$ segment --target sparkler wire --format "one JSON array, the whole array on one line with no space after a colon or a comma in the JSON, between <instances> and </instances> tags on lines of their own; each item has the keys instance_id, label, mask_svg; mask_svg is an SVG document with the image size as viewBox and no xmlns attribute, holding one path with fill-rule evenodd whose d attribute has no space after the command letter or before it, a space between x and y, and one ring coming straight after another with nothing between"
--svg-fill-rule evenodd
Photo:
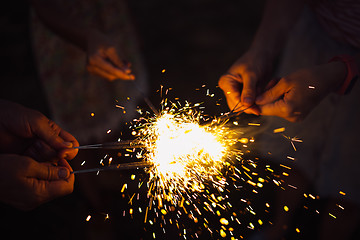
<instances>
[{"instance_id":1,"label":"sparkler wire","mask_svg":"<svg viewBox=\"0 0 360 240\"><path fill-rule=\"evenodd\" d=\"M146 162L132 162L130 163L124 163L113 165L106 166L104 167L94 168L88 169L76 170L70 173L76 174L81 173L86 173L103 171L114 170L123 170L136 169L145 168L153 166L153 164Z\"/></svg>"},{"instance_id":2,"label":"sparkler wire","mask_svg":"<svg viewBox=\"0 0 360 240\"><path fill-rule=\"evenodd\" d=\"M138 144L140 143L136 140L123 140L125 141L116 142L104 143L96 144L84 145L77 147L73 147L76 149L117 149L123 149L136 148L140 148L145 147L141 144Z\"/></svg>"},{"instance_id":3,"label":"sparkler wire","mask_svg":"<svg viewBox=\"0 0 360 240\"><path fill-rule=\"evenodd\" d=\"M76 147L73 148L78 149L80 150L83 149L119 149L138 148L142 148L145 146L142 144L138 144L140 143L136 140L123 140L125 141L116 142L104 143L96 144L84 145ZM216 123L222 122L226 121L226 120L239 115L245 111L246 110L254 106L255 105L252 105L239 111L234 111L238 108L240 108L244 106L242 105L238 107L237 106L240 102L236 104L236 105L232 110L225 114L217 118L216 117L216 121L213 120L207 121L200 125L206 126L207 125L213 125Z\"/></svg>"}]
</instances>

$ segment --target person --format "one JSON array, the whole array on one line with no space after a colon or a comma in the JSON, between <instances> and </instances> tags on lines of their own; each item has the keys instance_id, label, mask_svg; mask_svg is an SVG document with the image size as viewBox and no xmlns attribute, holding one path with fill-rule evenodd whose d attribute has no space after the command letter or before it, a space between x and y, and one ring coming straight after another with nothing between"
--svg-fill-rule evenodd
<instances>
[{"instance_id":1,"label":"person","mask_svg":"<svg viewBox=\"0 0 360 240\"><path fill-rule=\"evenodd\" d=\"M263 21L249 50L231 66L227 73L222 76L219 81L219 86L224 91L230 109L233 109L239 101L243 107L244 112L259 115L270 115L282 117L290 121L298 121L306 117L310 111L324 98L331 92L336 92L342 84L347 72L346 65L342 64L341 61L328 63L323 62L321 66L306 66L303 70L294 71L291 75L281 78L279 82L275 85L275 79L270 80L275 60L281 52L281 48L286 42L287 36L295 22L301 13L303 1L295 1L294 4L278 1L268 1ZM360 54L356 54L353 60L358 69L360 63ZM274 16L281 11L281 16L275 17ZM355 46L359 47L360 44L358 39ZM316 86L316 91L308 90L312 88ZM304 97L298 98L299 94ZM268 21L271 16L272 21ZM306 78L306 82L301 80Z\"/></svg>"},{"instance_id":2,"label":"person","mask_svg":"<svg viewBox=\"0 0 360 240\"><path fill-rule=\"evenodd\" d=\"M66 128L83 144L90 144L95 142L114 141L119 137L119 131L124 123L132 120L136 113L136 107L142 101L147 89L147 83L146 73L139 49L137 38L128 13L125 1L95 1L91 3L81 0L64 2L57 0L48 1L40 0L32 0L30 17L32 46L39 78L44 88L52 119ZM113 134L106 134L110 128Z\"/></svg>"},{"instance_id":3,"label":"person","mask_svg":"<svg viewBox=\"0 0 360 240\"><path fill-rule=\"evenodd\" d=\"M32 47L39 77L43 87L50 110L50 115L53 120L73 134L82 145L116 141L120 138L126 138L127 123L135 118L138 104L142 101L147 89L147 80L137 37L125 1L121 0L91 1L81 0L69 1L53 0L49 1L41 0L32 0L30 16ZM114 191L123 181L123 175L82 175L77 177L77 183L82 197L88 201L92 207L103 210L104 203L106 194L100 194L104 191ZM98 167L100 159L104 156L85 151L80 153L78 159L86 159L86 165L80 165L82 161L74 162L74 168L79 167L89 168ZM122 160L114 156L114 163Z\"/></svg>"},{"instance_id":4,"label":"person","mask_svg":"<svg viewBox=\"0 0 360 240\"><path fill-rule=\"evenodd\" d=\"M219 86L223 90L230 109L243 110L247 113L258 115L270 115L259 120L265 132L281 127L285 128L285 136L299 136L304 141L295 149L289 144L283 142L284 137L265 134L260 134L257 139L260 151L268 157L270 152L272 160L292 167L292 173L285 181L298 189L289 189L277 193L273 227L269 228L262 232L262 239L279 239L284 236L286 227L293 216L293 211L283 212L283 205L295 210L302 201L302 194L308 192L311 186L314 186L318 195L328 200L328 204L325 208L327 212L337 212L338 221L334 222L328 219L327 213L323 214L317 237L319 239L350 239L359 224L359 213L360 197L357 188L359 181L353 177L358 174L359 164L357 157L358 145L355 140L360 130L357 123L360 117L359 106L359 97L360 90L357 78L359 65L360 33L358 29L360 9L358 3L352 0L322 1L296 1L268 0L266 4L262 20L250 47L229 69L219 80ZM346 205L346 212L333 209L336 204ZM294 162L288 161L287 156L294 157ZM338 192L346 192L346 196L341 196Z\"/></svg>"},{"instance_id":5,"label":"person","mask_svg":"<svg viewBox=\"0 0 360 240\"><path fill-rule=\"evenodd\" d=\"M0 201L21 210L31 210L48 201L69 194L73 191L74 181L74 174L71 174L72 169L67 161L73 159L76 155L78 150L72 148L80 145L78 141L69 133L60 128L57 124L50 120L39 112L5 100L0 100Z\"/></svg>"}]
</instances>

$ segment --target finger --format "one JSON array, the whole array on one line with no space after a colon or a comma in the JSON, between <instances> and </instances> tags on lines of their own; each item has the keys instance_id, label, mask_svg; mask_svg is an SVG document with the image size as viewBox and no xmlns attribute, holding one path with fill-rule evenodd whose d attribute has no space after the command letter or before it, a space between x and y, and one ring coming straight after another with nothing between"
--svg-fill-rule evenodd
<instances>
[{"instance_id":1,"label":"finger","mask_svg":"<svg viewBox=\"0 0 360 240\"><path fill-rule=\"evenodd\" d=\"M65 196L73 192L74 186L74 178L75 180L74 174L71 174L71 175L67 180L51 181L38 180L38 183L41 193L42 191L44 195L45 201L49 201L56 198L60 197Z\"/></svg>"},{"instance_id":2,"label":"finger","mask_svg":"<svg viewBox=\"0 0 360 240\"><path fill-rule=\"evenodd\" d=\"M36 160L36 161L43 162L48 161L52 159L57 156L57 152L51 147L42 140L40 139L36 139L33 143L24 153L25 156L28 156Z\"/></svg>"},{"instance_id":3,"label":"finger","mask_svg":"<svg viewBox=\"0 0 360 240\"><path fill-rule=\"evenodd\" d=\"M72 160L77 154L78 153L78 149L72 148L67 148L69 149L64 149L60 151L58 155L60 158L64 158L68 160ZM79 144L75 137L71 135L71 134L64 130L62 130L59 135L61 137L62 137L65 141L70 142L73 144L73 147L78 147L79 145Z\"/></svg>"},{"instance_id":4,"label":"finger","mask_svg":"<svg viewBox=\"0 0 360 240\"><path fill-rule=\"evenodd\" d=\"M291 122L295 122L301 120L303 116L301 114L297 114L294 110L295 108L292 103L288 102L283 99L281 99L271 103L265 105L259 106L261 111L261 115L276 116L283 118Z\"/></svg>"},{"instance_id":5,"label":"finger","mask_svg":"<svg viewBox=\"0 0 360 240\"><path fill-rule=\"evenodd\" d=\"M111 48L106 52L107 56L112 63L112 64L121 69L127 74L130 74L131 72L131 65L128 61L120 59L120 58L115 48Z\"/></svg>"},{"instance_id":6,"label":"finger","mask_svg":"<svg viewBox=\"0 0 360 240\"><path fill-rule=\"evenodd\" d=\"M270 80L265 87L264 91L265 89L265 91L270 89L274 87L280 80L282 78L274 78Z\"/></svg>"},{"instance_id":7,"label":"finger","mask_svg":"<svg viewBox=\"0 0 360 240\"><path fill-rule=\"evenodd\" d=\"M44 116L40 115L39 117L34 117L29 120L30 124L31 130L35 136L39 137L41 139L48 145L53 148L57 150L65 148L72 148L74 143L66 141L59 136L59 132L61 131L61 128L55 123Z\"/></svg>"},{"instance_id":8,"label":"finger","mask_svg":"<svg viewBox=\"0 0 360 240\"><path fill-rule=\"evenodd\" d=\"M51 181L48 185L48 190L52 197L56 197L63 196L69 194L73 191L74 183L75 179L75 175L74 174L70 174L70 175L67 179L56 181ZM65 159L60 159L58 162L58 166L66 168L69 172L73 172L73 169Z\"/></svg>"},{"instance_id":9,"label":"finger","mask_svg":"<svg viewBox=\"0 0 360 240\"><path fill-rule=\"evenodd\" d=\"M64 159L60 159L58 162L58 166L64 167L66 168L71 172L73 172L73 170L69 163Z\"/></svg>"},{"instance_id":10,"label":"finger","mask_svg":"<svg viewBox=\"0 0 360 240\"><path fill-rule=\"evenodd\" d=\"M100 68L96 66L90 65L89 66L88 64L87 69L90 73L101 77L106 79L110 81L115 81L113 80L119 79L119 77ZM134 75L131 74L129 75L124 74L124 78L122 78L120 79L127 80L133 80L135 79Z\"/></svg>"},{"instance_id":11,"label":"finger","mask_svg":"<svg viewBox=\"0 0 360 240\"><path fill-rule=\"evenodd\" d=\"M257 82L254 75L250 73L245 73L242 75L243 81L243 87L241 96L241 100L244 106L248 107L252 106L255 102L256 94L256 88Z\"/></svg>"},{"instance_id":12,"label":"finger","mask_svg":"<svg viewBox=\"0 0 360 240\"><path fill-rule=\"evenodd\" d=\"M274 102L268 104L262 105L259 106L262 115L268 115L281 117L285 117L286 107L286 105L283 99L281 99Z\"/></svg>"},{"instance_id":13,"label":"finger","mask_svg":"<svg viewBox=\"0 0 360 240\"><path fill-rule=\"evenodd\" d=\"M249 114L260 115L261 112L259 107L256 105L252 105L252 107L248 108L250 107L245 107L245 110L242 112Z\"/></svg>"},{"instance_id":14,"label":"finger","mask_svg":"<svg viewBox=\"0 0 360 240\"><path fill-rule=\"evenodd\" d=\"M89 65L87 67L88 72L94 75L96 75L109 80L112 81L116 79L116 76L105 71L104 71L101 69L95 66Z\"/></svg>"},{"instance_id":15,"label":"finger","mask_svg":"<svg viewBox=\"0 0 360 240\"><path fill-rule=\"evenodd\" d=\"M74 149L64 149L60 151L57 155L59 158L63 158L67 160L71 160L75 158L75 157L78 153L78 149L72 148Z\"/></svg>"},{"instance_id":16,"label":"finger","mask_svg":"<svg viewBox=\"0 0 360 240\"><path fill-rule=\"evenodd\" d=\"M67 195L73 192L74 186L74 178L75 180L74 174L71 174L69 178L65 180L56 180L50 181L41 179L33 178L28 178L28 180L30 185L33 189L33 196L35 199L35 204L33 205L38 205L49 201L59 197Z\"/></svg>"},{"instance_id":17,"label":"finger","mask_svg":"<svg viewBox=\"0 0 360 240\"><path fill-rule=\"evenodd\" d=\"M27 175L29 177L35 178L41 180L51 181L64 180L68 179L70 176L70 170L66 167L60 166L56 166L50 163L46 162L37 162L33 160L28 170Z\"/></svg>"},{"instance_id":18,"label":"finger","mask_svg":"<svg viewBox=\"0 0 360 240\"><path fill-rule=\"evenodd\" d=\"M227 100L228 105L230 109L230 110L234 110L235 106L236 107L235 111L237 111L239 106L238 103L241 102L240 98L241 94L242 84L240 79L231 74L226 74L222 76L221 76L218 83L219 86L223 91Z\"/></svg>"},{"instance_id":19,"label":"finger","mask_svg":"<svg viewBox=\"0 0 360 240\"><path fill-rule=\"evenodd\" d=\"M116 67L112 64L104 59L104 58L97 56L95 57L94 57L89 60L89 64L102 70L116 77L114 78L117 79L128 80L132 80L134 79L131 74L126 74L123 70Z\"/></svg>"},{"instance_id":20,"label":"finger","mask_svg":"<svg viewBox=\"0 0 360 240\"><path fill-rule=\"evenodd\" d=\"M284 95L286 93L290 90L289 89L288 85L284 79L281 79L280 81L271 88L267 90L261 95L256 98L256 104L259 105L263 105L268 104L274 102Z\"/></svg>"}]
</instances>

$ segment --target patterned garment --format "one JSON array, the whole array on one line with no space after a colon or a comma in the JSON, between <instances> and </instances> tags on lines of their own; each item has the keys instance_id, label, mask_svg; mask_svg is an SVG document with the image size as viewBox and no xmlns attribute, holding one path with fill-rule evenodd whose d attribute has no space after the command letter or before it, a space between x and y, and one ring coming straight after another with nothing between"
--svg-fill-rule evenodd
<instances>
[{"instance_id":1,"label":"patterned garment","mask_svg":"<svg viewBox=\"0 0 360 240\"><path fill-rule=\"evenodd\" d=\"M119 48L123 50L125 57L132 65L132 70L136 77L135 82L117 80L109 83L106 79L89 74L86 69L86 53L60 37L44 26L33 10L31 16L31 23L34 54L36 58L39 75L45 90L52 119L65 129L73 134L81 144L97 142L102 142L107 138L106 133L109 129L118 130L123 123L133 119L137 104L143 98L138 89L146 93L146 76L133 28L129 20L129 16L124 1L114 0L104 0L100 1L80 0L67 1L53 0L58 2L69 16L76 18L82 18L88 25L101 31L111 37L119 44ZM116 105L126 108L116 108Z\"/></svg>"},{"instance_id":2,"label":"patterned garment","mask_svg":"<svg viewBox=\"0 0 360 240\"><path fill-rule=\"evenodd\" d=\"M277 117L263 117L262 130L269 133L280 127L285 127L287 136L300 138L303 142L295 143L297 151L283 136L274 134L264 134L256 140L263 154L270 152L273 160L285 165L290 164L296 169L311 183L315 185L317 193L320 197L339 197L339 191L344 191L348 200L360 205L359 179L353 177L359 175L360 163L358 156L359 143L356 139L360 130L358 122L360 118L360 83L358 80L349 95L340 96L332 92L301 122L292 123ZM354 55L360 51L348 44L336 41L326 32L318 21L314 12L306 8L290 35L284 48L282 57L277 70L276 77L281 77L300 69L325 63L334 56L342 54ZM294 157L296 161L290 161L287 156Z\"/></svg>"},{"instance_id":3,"label":"patterned garment","mask_svg":"<svg viewBox=\"0 0 360 240\"><path fill-rule=\"evenodd\" d=\"M313 5L313 9L316 14L319 21L323 28L328 32L330 36L337 40L341 42L347 43L353 47L360 48L360 1L356 0L329 0L325 1L318 1Z\"/></svg>"}]
</instances>

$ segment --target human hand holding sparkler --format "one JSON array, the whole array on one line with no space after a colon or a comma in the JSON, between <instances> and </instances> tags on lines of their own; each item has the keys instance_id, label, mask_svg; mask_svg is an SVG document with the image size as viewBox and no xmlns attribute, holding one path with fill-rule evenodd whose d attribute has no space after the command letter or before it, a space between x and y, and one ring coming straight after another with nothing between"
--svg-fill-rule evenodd
<instances>
[{"instance_id":1,"label":"human hand holding sparkler","mask_svg":"<svg viewBox=\"0 0 360 240\"><path fill-rule=\"evenodd\" d=\"M17 104L5 101L0 101L0 201L21 209L31 209L54 198L68 194L73 191L74 177L71 173L72 169L65 159L70 160L74 158L78 150L71 147L80 145L77 140L70 134L63 130L56 124L40 113Z\"/></svg>"},{"instance_id":2,"label":"human hand holding sparkler","mask_svg":"<svg viewBox=\"0 0 360 240\"><path fill-rule=\"evenodd\" d=\"M222 76L219 81L219 86L224 92L230 109L233 109L236 104L241 100L241 105L248 109L243 112L260 115L260 110L255 102L256 97L266 89L271 82L271 75L273 71L273 65L280 53L286 41L286 36L300 15L304 4L304 1L268 0L264 10L263 18L252 43L248 51L231 66L227 73Z\"/></svg>"},{"instance_id":3,"label":"human hand holding sparkler","mask_svg":"<svg viewBox=\"0 0 360 240\"><path fill-rule=\"evenodd\" d=\"M342 83L346 75L346 67L344 63L340 62L332 62L330 63L321 65L299 70L285 77L281 78L277 84L256 98L256 103L259 107L262 115L272 115L281 117L291 122L299 121L306 117L317 104L332 91L336 91Z\"/></svg>"},{"instance_id":4,"label":"human hand holding sparkler","mask_svg":"<svg viewBox=\"0 0 360 240\"><path fill-rule=\"evenodd\" d=\"M74 179L74 175L70 174L71 168L67 161L63 159L57 161L57 166L49 162L38 162L29 157L12 154L0 154L0 201L22 210L30 210L44 203L61 196L69 194L73 191Z\"/></svg>"},{"instance_id":5,"label":"human hand holding sparkler","mask_svg":"<svg viewBox=\"0 0 360 240\"><path fill-rule=\"evenodd\" d=\"M60 128L57 124L50 120L41 113L36 111L11 102L0 100L0 149L0 153L23 154L34 158L39 161L45 161L49 158L54 157L64 158L71 161L76 155L78 150L73 148L79 145L78 141L69 133Z\"/></svg>"},{"instance_id":6,"label":"human hand holding sparkler","mask_svg":"<svg viewBox=\"0 0 360 240\"><path fill-rule=\"evenodd\" d=\"M264 80L269 74L271 70L271 61L266 61L266 60L261 53L257 53L254 51L248 51L232 65L226 74L222 75L219 81L219 87L224 91L227 101L229 108L232 109L237 108L239 101L243 107L248 109L244 110L245 114L246 113L259 115L260 111L258 107L255 104L255 99L258 94L261 90L261 86L264 85ZM235 110L235 112L241 110L241 108Z\"/></svg>"}]
</instances>

